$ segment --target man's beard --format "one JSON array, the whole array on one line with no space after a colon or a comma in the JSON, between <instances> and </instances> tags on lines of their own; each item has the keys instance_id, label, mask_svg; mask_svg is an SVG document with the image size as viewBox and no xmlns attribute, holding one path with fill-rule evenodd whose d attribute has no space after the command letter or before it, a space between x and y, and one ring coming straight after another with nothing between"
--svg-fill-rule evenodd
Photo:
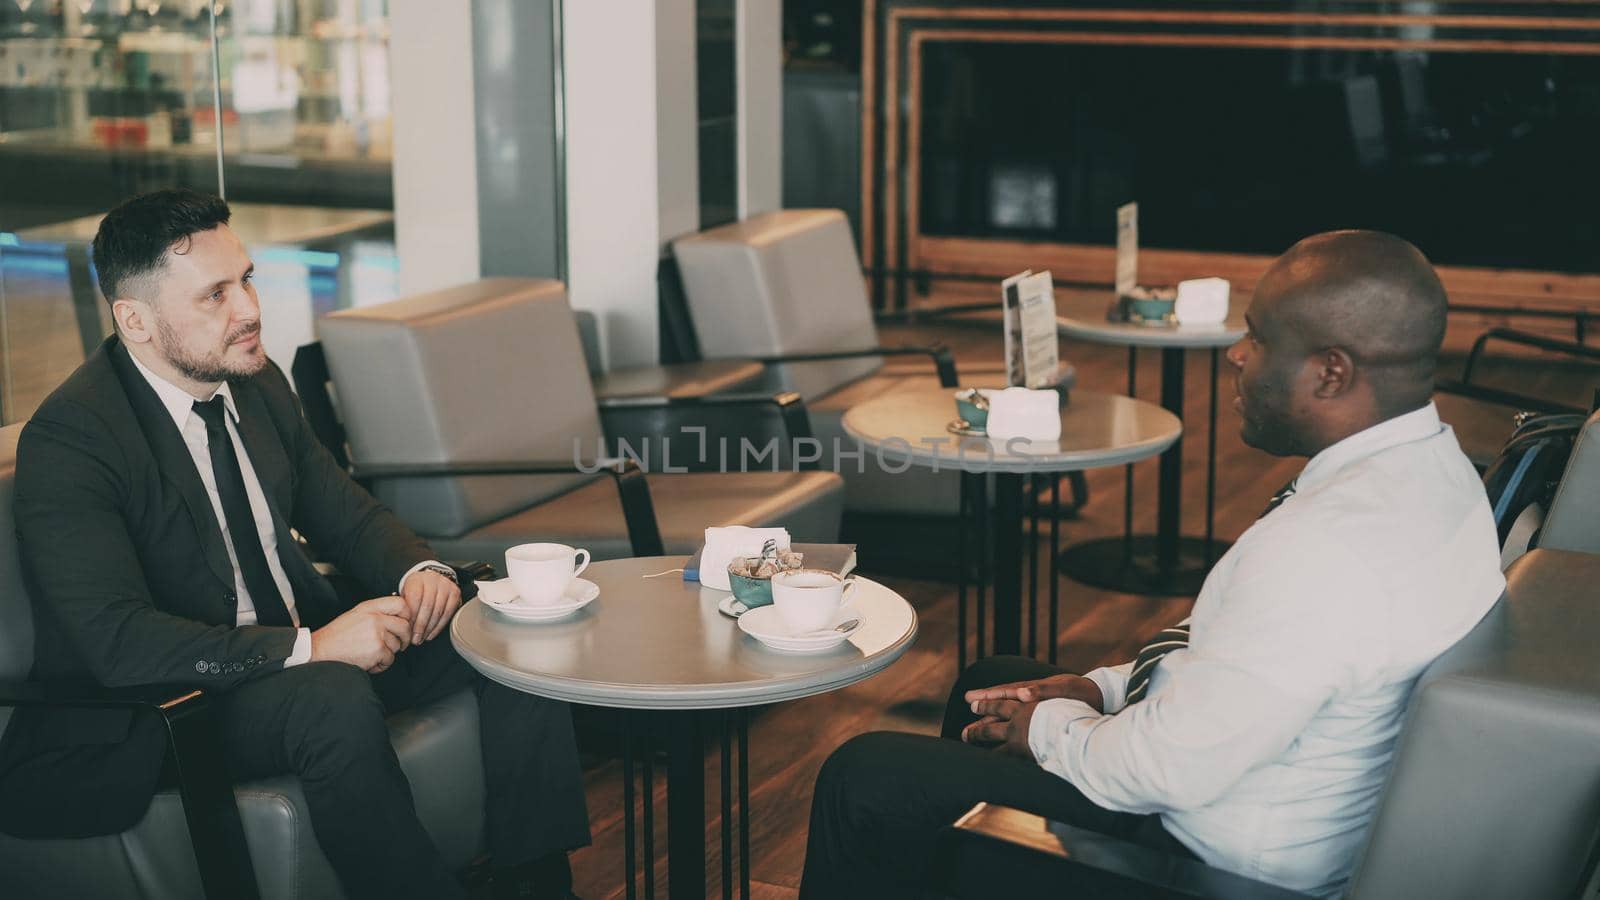
<instances>
[{"instance_id":1,"label":"man's beard","mask_svg":"<svg viewBox=\"0 0 1600 900\"><path fill-rule=\"evenodd\" d=\"M241 364L230 365L225 359L226 349L237 341L260 332L260 322L243 325L226 336L223 351L203 356L191 354L184 349L178 335L162 317L158 316L156 322L162 345L161 350L165 360L186 377L200 384L213 384L250 377L259 372L266 364L266 355L261 353Z\"/></svg>"},{"instance_id":2,"label":"man's beard","mask_svg":"<svg viewBox=\"0 0 1600 900\"><path fill-rule=\"evenodd\" d=\"M1248 393L1241 390L1242 414L1241 436L1245 444L1275 456L1288 456L1305 455L1301 449L1302 441L1290 413L1291 394L1287 380L1263 374L1254 380Z\"/></svg>"}]
</instances>

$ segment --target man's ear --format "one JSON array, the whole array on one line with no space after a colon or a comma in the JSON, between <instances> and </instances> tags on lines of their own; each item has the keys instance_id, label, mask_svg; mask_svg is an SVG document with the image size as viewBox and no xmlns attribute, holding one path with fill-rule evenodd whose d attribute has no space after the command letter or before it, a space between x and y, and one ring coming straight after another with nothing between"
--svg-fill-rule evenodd
<instances>
[{"instance_id":1,"label":"man's ear","mask_svg":"<svg viewBox=\"0 0 1600 900\"><path fill-rule=\"evenodd\" d=\"M1317 368L1314 395L1320 399L1335 399L1353 388L1356 378L1356 368L1355 361L1347 351L1340 347L1333 347L1319 352L1313 359Z\"/></svg>"},{"instance_id":2,"label":"man's ear","mask_svg":"<svg viewBox=\"0 0 1600 900\"><path fill-rule=\"evenodd\" d=\"M153 313L147 302L128 297L123 297L116 300L111 304L112 314L119 334L123 340L132 343L145 343L153 340L154 324L152 317Z\"/></svg>"}]
</instances>

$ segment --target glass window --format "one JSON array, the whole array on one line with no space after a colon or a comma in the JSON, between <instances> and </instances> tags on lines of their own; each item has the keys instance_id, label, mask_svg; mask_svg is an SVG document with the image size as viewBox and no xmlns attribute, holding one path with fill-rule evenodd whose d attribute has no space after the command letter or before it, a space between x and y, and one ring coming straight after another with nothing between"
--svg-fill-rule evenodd
<instances>
[{"instance_id":1,"label":"glass window","mask_svg":"<svg viewBox=\"0 0 1600 900\"><path fill-rule=\"evenodd\" d=\"M110 331L110 315L98 293L87 247L104 212L135 194L175 185L225 194L234 208L234 227L257 260L268 353L287 368L296 347L311 339L314 316L332 309L394 296L397 270L393 251L388 9L386 0L222 0L211 10L206 0L0 0L0 422L25 419Z\"/></svg>"}]
</instances>

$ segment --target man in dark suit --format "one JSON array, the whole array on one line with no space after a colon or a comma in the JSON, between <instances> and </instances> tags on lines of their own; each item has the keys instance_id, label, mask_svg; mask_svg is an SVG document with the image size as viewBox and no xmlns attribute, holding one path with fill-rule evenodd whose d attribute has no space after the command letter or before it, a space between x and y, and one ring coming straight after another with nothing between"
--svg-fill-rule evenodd
<instances>
[{"instance_id":1,"label":"man in dark suit","mask_svg":"<svg viewBox=\"0 0 1600 900\"><path fill-rule=\"evenodd\" d=\"M264 355L252 262L228 224L229 207L216 197L175 189L137 197L105 216L93 247L99 279L117 331L42 405L21 434L16 479L17 535L36 610L36 680L94 680L105 685L184 684L218 693L226 767L238 780L288 772L300 777L317 839L351 897L451 897L463 893L421 826L384 725L385 713L437 699L471 684L478 692L487 788L486 833L506 896L568 896L566 850L589 842L588 825L570 714L566 705L513 691L479 677L440 636L462 600L453 570L434 561L427 544L349 478L314 437L281 371ZM0 744L0 829L24 837L65 837L118 832L140 820L161 777L165 746L158 719L123 711L19 711ZM293 535L297 530L373 598L352 604L319 574Z\"/></svg>"}]
</instances>

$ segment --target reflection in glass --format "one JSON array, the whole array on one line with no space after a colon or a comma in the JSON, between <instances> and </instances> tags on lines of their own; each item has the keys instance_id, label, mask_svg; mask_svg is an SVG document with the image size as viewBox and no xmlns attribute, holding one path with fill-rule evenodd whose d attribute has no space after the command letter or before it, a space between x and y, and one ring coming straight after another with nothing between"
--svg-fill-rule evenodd
<instances>
[{"instance_id":1,"label":"reflection in glass","mask_svg":"<svg viewBox=\"0 0 1600 900\"><path fill-rule=\"evenodd\" d=\"M930 41L923 50L920 134L920 231L930 234L1111 245L1117 205L1138 200L1142 240L1151 247L1275 254L1307 234L1338 227L1372 227L1405 235L1441 264L1591 272L1600 235L1600 171L1592 162L1600 132L1600 57L1523 53L992 43Z\"/></svg>"},{"instance_id":2,"label":"reflection in glass","mask_svg":"<svg viewBox=\"0 0 1600 900\"><path fill-rule=\"evenodd\" d=\"M110 331L110 319L96 287L87 247L104 212L136 193L176 186L221 193L216 156L220 130L228 199L235 209L235 229L263 262L262 297L268 308L264 337L270 354L287 367L296 346L311 337L314 316L330 309L394 296L387 3L382 0L238 0L215 3L221 83L213 85L212 6L205 0L0 0L0 422L22 420Z\"/></svg>"}]
</instances>

